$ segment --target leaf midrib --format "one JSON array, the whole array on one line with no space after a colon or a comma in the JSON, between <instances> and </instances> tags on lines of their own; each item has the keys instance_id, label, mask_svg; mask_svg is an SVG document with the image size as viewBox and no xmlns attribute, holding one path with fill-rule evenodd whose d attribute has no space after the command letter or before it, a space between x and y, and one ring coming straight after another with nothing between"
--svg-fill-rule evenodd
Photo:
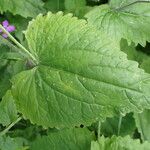
<instances>
[{"instance_id":1,"label":"leaf midrib","mask_svg":"<svg viewBox=\"0 0 150 150\"><path fill-rule=\"evenodd\" d=\"M72 75L77 75L78 77L85 78L91 80L92 80L103 83L107 85L116 87L117 88L121 88L125 90L125 91L128 90L139 94L143 94L144 96L143 92L135 89L126 87L116 84L111 83L106 81L99 80L97 79L91 78L88 76L82 74L78 74L73 72L69 70L64 70L66 69L59 68L55 66L56 67L41 64L42 65L36 66L38 67L42 66L47 67L51 69L56 71L60 71L68 73ZM150 78L145 78L144 80L140 80L139 82L141 82L142 81L142 82L146 80L150 79ZM137 82L133 84L131 85L137 84Z\"/></svg>"}]
</instances>

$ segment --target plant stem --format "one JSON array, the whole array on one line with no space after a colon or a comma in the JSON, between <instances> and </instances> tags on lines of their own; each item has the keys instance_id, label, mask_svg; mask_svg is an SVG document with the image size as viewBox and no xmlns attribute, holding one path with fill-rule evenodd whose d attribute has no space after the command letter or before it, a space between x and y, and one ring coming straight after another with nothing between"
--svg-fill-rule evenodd
<instances>
[{"instance_id":1,"label":"plant stem","mask_svg":"<svg viewBox=\"0 0 150 150\"><path fill-rule=\"evenodd\" d=\"M119 116L118 129L118 135L119 137L121 127L122 121L122 115Z\"/></svg>"},{"instance_id":2,"label":"plant stem","mask_svg":"<svg viewBox=\"0 0 150 150\"><path fill-rule=\"evenodd\" d=\"M16 40L4 27L0 24L0 28L2 29L4 33L6 33L12 42L13 42L21 49L33 60L33 62L35 65L38 64L37 60L29 51Z\"/></svg>"},{"instance_id":3,"label":"plant stem","mask_svg":"<svg viewBox=\"0 0 150 150\"><path fill-rule=\"evenodd\" d=\"M98 125L98 140L100 137L100 132L101 126L101 122L99 120Z\"/></svg>"},{"instance_id":4,"label":"plant stem","mask_svg":"<svg viewBox=\"0 0 150 150\"><path fill-rule=\"evenodd\" d=\"M21 117L18 118L13 122L5 129L1 132L0 131L0 136L4 135L5 134L17 123L23 118Z\"/></svg>"}]
</instances>

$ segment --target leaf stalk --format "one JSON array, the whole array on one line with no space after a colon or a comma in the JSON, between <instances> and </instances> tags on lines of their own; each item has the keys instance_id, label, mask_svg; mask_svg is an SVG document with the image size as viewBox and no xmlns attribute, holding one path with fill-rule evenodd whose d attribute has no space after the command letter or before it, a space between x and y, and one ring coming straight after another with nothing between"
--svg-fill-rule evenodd
<instances>
[{"instance_id":1,"label":"leaf stalk","mask_svg":"<svg viewBox=\"0 0 150 150\"><path fill-rule=\"evenodd\" d=\"M23 50L23 52L29 56L29 58L31 58L33 64L36 65L38 64L38 62L36 58L22 45L7 31L0 23L0 27L4 33L6 33L11 41L15 43L19 48Z\"/></svg>"},{"instance_id":2,"label":"leaf stalk","mask_svg":"<svg viewBox=\"0 0 150 150\"><path fill-rule=\"evenodd\" d=\"M22 119L22 117L17 118L14 122L13 122L5 129L1 132L0 131L0 136L2 136L6 134L12 127Z\"/></svg>"}]
</instances>

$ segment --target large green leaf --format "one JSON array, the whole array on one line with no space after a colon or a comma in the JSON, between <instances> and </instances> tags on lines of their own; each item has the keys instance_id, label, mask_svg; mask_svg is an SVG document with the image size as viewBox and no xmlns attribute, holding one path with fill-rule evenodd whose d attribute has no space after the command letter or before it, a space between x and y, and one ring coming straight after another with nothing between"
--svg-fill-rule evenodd
<instances>
[{"instance_id":1,"label":"large green leaf","mask_svg":"<svg viewBox=\"0 0 150 150\"><path fill-rule=\"evenodd\" d=\"M111 138L104 138L102 135L98 141L98 142L93 141L91 145L91 150L150 150L150 143L146 142L142 144L141 144L139 140L135 140L131 139L132 138L128 136L124 137L118 137L114 136Z\"/></svg>"},{"instance_id":2,"label":"large green leaf","mask_svg":"<svg viewBox=\"0 0 150 150\"><path fill-rule=\"evenodd\" d=\"M34 17L40 13L45 11L44 10L43 8L42 8L44 4L43 3L41 0L0 0L0 13L6 12L8 11L15 15L18 14L24 17Z\"/></svg>"},{"instance_id":3,"label":"large green leaf","mask_svg":"<svg viewBox=\"0 0 150 150\"><path fill-rule=\"evenodd\" d=\"M89 130L85 128L86 129L81 129L75 128L77 129L66 129L61 131L50 133L46 136L41 137L34 141L31 146L31 150L50 150L48 149L55 150L90 150L91 141L94 140L94 136Z\"/></svg>"},{"instance_id":4,"label":"large green leaf","mask_svg":"<svg viewBox=\"0 0 150 150\"><path fill-rule=\"evenodd\" d=\"M146 43L146 41L150 41L150 30L149 26L150 22L150 1L146 0L141 1L139 0L110 0L110 4L108 5L102 5L94 9L87 14L86 17L88 19L88 23L93 25L107 35L107 36L112 38L112 41L120 42L121 38L127 39L128 43L134 42L135 44L139 43L144 46Z\"/></svg>"},{"instance_id":5,"label":"large green leaf","mask_svg":"<svg viewBox=\"0 0 150 150\"><path fill-rule=\"evenodd\" d=\"M18 116L17 117L17 112L14 100L11 94L11 90L10 92L9 90L3 98L1 102L0 103L0 124L4 125L2 126L7 126L12 122L16 120Z\"/></svg>"},{"instance_id":6,"label":"large green leaf","mask_svg":"<svg viewBox=\"0 0 150 150\"><path fill-rule=\"evenodd\" d=\"M30 51L35 58L39 61L38 65L32 69L21 73L14 77L12 81L13 85L12 92L17 104L18 109L24 116L26 118L30 119L32 123L49 127L59 126L59 127L80 125L81 124L89 125L93 122L103 119L108 116L111 116L119 114L125 115L125 113L132 111L141 111L144 107L149 108L150 104L150 95L149 91L150 85L150 75L143 72L145 71L138 68L138 64L132 61L128 61L124 53L116 50L106 37L101 34L94 28L90 26L83 20L79 20L76 18L69 15L63 16L60 12L56 14L47 13L49 14L45 16L40 15L32 22L31 22L26 32L26 36Z\"/></svg>"}]
</instances>

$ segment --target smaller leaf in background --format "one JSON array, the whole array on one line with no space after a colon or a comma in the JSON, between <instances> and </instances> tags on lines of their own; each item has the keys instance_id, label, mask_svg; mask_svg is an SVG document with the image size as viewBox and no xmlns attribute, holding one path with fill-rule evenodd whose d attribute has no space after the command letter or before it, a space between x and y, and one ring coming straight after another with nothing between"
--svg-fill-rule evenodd
<instances>
[{"instance_id":1,"label":"smaller leaf in background","mask_svg":"<svg viewBox=\"0 0 150 150\"><path fill-rule=\"evenodd\" d=\"M144 59L140 67L146 71L144 72L150 73L150 56L146 59Z\"/></svg>"},{"instance_id":2,"label":"smaller leaf in background","mask_svg":"<svg viewBox=\"0 0 150 150\"><path fill-rule=\"evenodd\" d=\"M10 84L9 80L11 77L11 76L8 70L7 71L8 60L6 58L6 54L9 48L6 46L4 46L0 45L0 62L1 60L0 67L0 99L2 98L6 91L10 88Z\"/></svg>"},{"instance_id":3,"label":"smaller leaf in background","mask_svg":"<svg viewBox=\"0 0 150 150\"><path fill-rule=\"evenodd\" d=\"M8 136L9 137L4 136L0 136L0 150L26 150L27 148L28 147L23 145L27 145L27 143L26 139L20 137L16 138L12 138Z\"/></svg>"},{"instance_id":4,"label":"smaller leaf in background","mask_svg":"<svg viewBox=\"0 0 150 150\"><path fill-rule=\"evenodd\" d=\"M150 73L150 56L146 54L141 51L139 51L140 49L138 51L134 48L134 44L131 46L127 46L127 43L124 41L122 41L121 44L121 50L122 50L128 55L128 59L135 60L139 62L139 64L140 68L144 69L145 72ZM143 140L148 140L150 143L150 110L144 110L144 112L140 113L134 113L135 122L138 129L138 131L141 135L142 140L145 141Z\"/></svg>"},{"instance_id":5,"label":"smaller leaf in background","mask_svg":"<svg viewBox=\"0 0 150 150\"><path fill-rule=\"evenodd\" d=\"M116 0L110 0L110 1L109 5L101 5L98 7L96 7L84 16L88 19L88 23L94 26L99 29L102 33L106 33L105 34L119 45L120 41L122 38L127 39L127 40L130 45L133 41L134 42L136 46L138 43L144 46L146 45L146 41L150 41L150 30L149 26L150 22L150 1L145 0L141 1L131 0L133 1L127 0L120 0L114 1Z\"/></svg>"},{"instance_id":6,"label":"smaller leaf in background","mask_svg":"<svg viewBox=\"0 0 150 150\"><path fill-rule=\"evenodd\" d=\"M37 136L40 136L41 130L41 128L35 125L29 124L26 122L24 121L26 120L22 120L22 121L18 123L19 128L18 126L18 128L14 130L10 130L9 132L9 136L13 137L14 138L18 137L22 137L28 140L30 144L33 140L35 140Z\"/></svg>"},{"instance_id":7,"label":"smaller leaf in background","mask_svg":"<svg viewBox=\"0 0 150 150\"><path fill-rule=\"evenodd\" d=\"M10 84L9 80L11 77L9 73L8 74L7 70L1 69L0 72L0 100L2 98L6 91L10 88L11 84Z\"/></svg>"},{"instance_id":8,"label":"smaller leaf in background","mask_svg":"<svg viewBox=\"0 0 150 150\"><path fill-rule=\"evenodd\" d=\"M129 46L126 40L121 40L120 45L121 52L122 51L126 53L129 60L133 60L138 62L139 63L139 67L143 69L144 69L145 72L150 73L150 54L148 52L150 48L148 43L145 48L142 47L141 49L139 46L137 47L136 48L134 43L133 43L130 45Z\"/></svg>"},{"instance_id":9,"label":"smaller leaf in background","mask_svg":"<svg viewBox=\"0 0 150 150\"><path fill-rule=\"evenodd\" d=\"M125 52L127 54L127 58L130 60L133 60L138 62L140 67L141 65L143 62L143 61L148 59L149 57L147 54L141 51L136 49L135 44L133 43L130 45L128 44L126 40L122 39L120 43L120 47L121 51ZM141 66L140 68L142 68Z\"/></svg>"},{"instance_id":10,"label":"smaller leaf in background","mask_svg":"<svg viewBox=\"0 0 150 150\"><path fill-rule=\"evenodd\" d=\"M6 53L7 53L9 48L8 47L3 45L2 47L1 42L0 43L0 69L0 70L4 68L7 64L8 60L6 58ZM3 38L1 36L0 40Z\"/></svg>"},{"instance_id":11,"label":"smaller leaf in background","mask_svg":"<svg viewBox=\"0 0 150 150\"><path fill-rule=\"evenodd\" d=\"M86 5L86 0L65 0L65 6L66 10L73 10L81 8L81 7L85 7Z\"/></svg>"},{"instance_id":12,"label":"smaller leaf in background","mask_svg":"<svg viewBox=\"0 0 150 150\"><path fill-rule=\"evenodd\" d=\"M11 87L11 84L10 79L11 79L13 75L15 75L21 71L25 69L25 62L23 61L17 60L19 61L11 61L5 60L3 61L7 61L6 62L5 66L0 69L0 98L2 98L7 90ZM10 57L12 57L11 55L13 54L11 53L10 52Z\"/></svg>"},{"instance_id":13,"label":"smaller leaf in background","mask_svg":"<svg viewBox=\"0 0 150 150\"><path fill-rule=\"evenodd\" d=\"M18 51L18 48L13 45L5 39L1 37L0 38L0 100L4 95L5 93L11 86L10 80L12 77L14 75L25 69L25 61L24 57L20 55L20 53L15 52Z\"/></svg>"},{"instance_id":14,"label":"smaller leaf in background","mask_svg":"<svg viewBox=\"0 0 150 150\"><path fill-rule=\"evenodd\" d=\"M73 129L66 129L56 132L49 133L48 136L45 136L37 138L32 144L31 146L31 150L90 150L91 141L94 140L94 135L86 128L75 128Z\"/></svg>"},{"instance_id":15,"label":"smaller leaf in background","mask_svg":"<svg viewBox=\"0 0 150 150\"><path fill-rule=\"evenodd\" d=\"M5 1L7 0L0 0L0 13L3 13L8 11L12 13L14 15L16 15L17 14L22 16L26 18L29 17L34 17L38 15L40 13L46 12L45 11L43 7L44 3L43 4L42 0L15 0L7 1L9 0Z\"/></svg>"},{"instance_id":16,"label":"smaller leaf in background","mask_svg":"<svg viewBox=\"0 0 150 150\"><path fill-rule=\"evenodd\" d=\"M137 128L138 128L138 131L141 135L143 141L147 141L146 140L150 142L150 110L147 109L145 110L141 113L135 113L134 116Z\"/></svg>"},{"instance_id":17,"label":"smaller leaf in background","mask_svg":"<svg viewBox=\"0 0 150 150\"><path fill-rule=\"evenodd\" d=\"M11 83L10 80L12 77L14 75L19 72L23 70L24 66L24 62L22 61L19 61L15 62L10 62L10 64L1 69L0 70L0 97L1 99L3 95L4 97L5 92L11 87Z\"/></svg>"},{"instance_id":18,"label":"smaller leaf in background","mask_svg":"<svg viewBox=\"0 0 150 150\"><path fill-rule=\"evenodd\" d=\"M0 103L0 124L4 125L2 126L7 126L11 123L16 120L18 116L17 117L17 112L14 100L11 94L11 91L7 91L6 95L3 97L1 102Z\"/></svg>"},{"instance_id":19,"label":"smaller leaf in background","mask_svg":"<svg viewBox=\"0 0 150 150\"><path fill-rule=\"evenodd\" d=\"M103 135L102 138L101 136L97 142L93 141L92 142L91 146L91 150L150 150L150 143L146 142L145 142L142 144L141 145L140 140L134 140L129 136L124 137L120 137L114 136L110 138L105 138Z\"/></svg>"},{"instance_id":20,"label":"smaller leaf in background","mask_svg":"<svg viewBox=\"0 0 150 150\"><path fill-rule=\"evenodd\" d=\"M105 136L109 136L109 137L113 135L118 135L118 131L119 117L116 117L112 118L107 118L106 121L101 124L101 133ZM127 114L126 116L122 118L122 122L121 123L119 135L122 136L130 135L132 136L136 128L134 118L133 119L132 114Z\"/></svg>"},{"instance_id":21,"label":"smaller leaf in background","mask_svg":"<svg viewBox=\"0 0 150 150\"><path fill-rule=\"evenodd\" d=\"M65 0L65 6L66 12L70 12L74 14L76 16L80 18L84 18L83 17L86 13L92 9L92 7L88 6L86 6L86 0Z\"/></svg>"},{"instance_id":22,"label":"smaller leaf in background","mask_svg":"<svg viewBox=\"0 0 150 150\"><path fill-rule=\"evenodd\" d=\"M48 11L56 12L59 11L63 11L65 9L64 6L64 0L47 0L45 3L44 8Z\"/></svg>"},{"instance_id":23,"label":"smaller leaf in background","mask_svg":"<svg viewBox=\"0 0 150 150\"><path fill-rule=\"evenodd\" d=\"M114 9L118 9L126 12L129 12L137 14L141 14L146 16L150 16L149 6L150 5L146 2L150 2L150 0L141 0L143 1L137 0L110 0L109 5L110 3L110 7ZM146 5L147 3L148 5Z\"/></svg>"}]
</instances>

